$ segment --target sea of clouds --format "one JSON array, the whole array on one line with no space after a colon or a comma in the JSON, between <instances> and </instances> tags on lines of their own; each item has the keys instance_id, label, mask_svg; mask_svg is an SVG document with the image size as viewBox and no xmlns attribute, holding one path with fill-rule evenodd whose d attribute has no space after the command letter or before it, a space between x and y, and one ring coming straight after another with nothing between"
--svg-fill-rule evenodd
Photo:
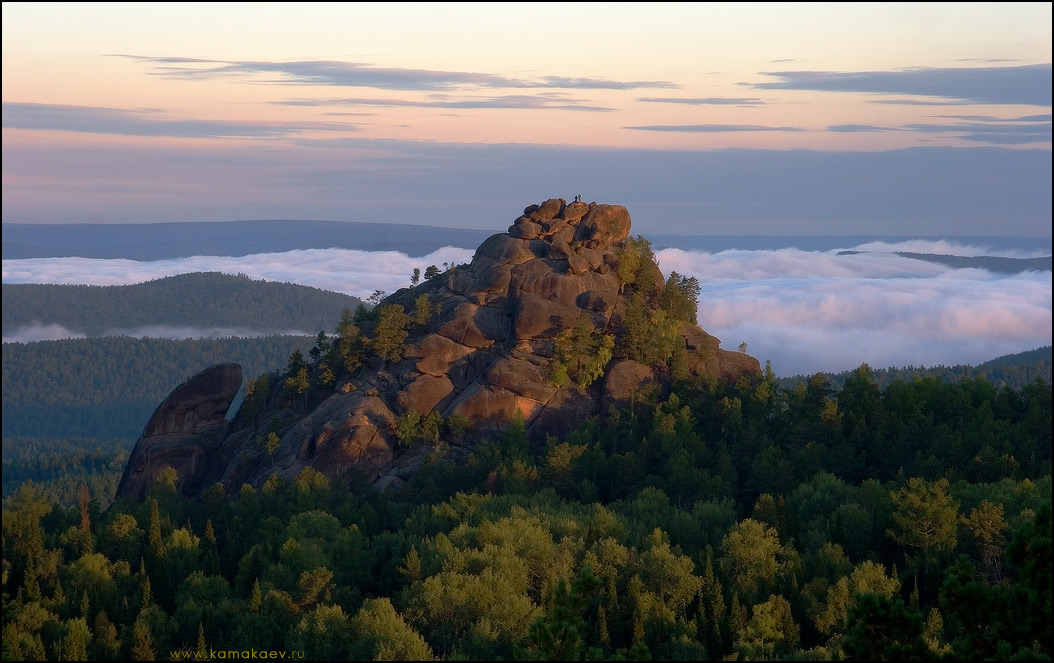
<instances>
[{"instance_id":1,"label":"sea of clouds","mask_svg":"<svg viewBox=\"0 0 1054 663\"><path fill-rule=\"evenodd\" d=\"M701 287L699 325L722 341L722 347L733 350L746 343L749 354L769 362L778 376L844 371L868 362L873 368L973 364L1052 343L1052 280L1050 271L998 274L979 269L960 269L895 255L895 251L971 256L988 255L1023 257L1049 255L1049 251L1009 252L945 241L915 241L892 244L877 242L828 251L809 251L797 249L700 251L663 249L656 252L662 271L698 277ZM148 262L117 259L58 258L3 260L3 283L131 284L188 272L211 271L245 274L256 279L296 283L366 298L378 289L389 293L408 285L413 269L470 262L472 250L448 247L417 259L398 252L376 252L334 249L314 249L236 257L203 256ZM3 342L25 342L77 336L76 332L43 323L5 336ZM183 337L230 335L230 330L150 329L123 331L134 336ZM863 253L843 254L844 249Z\"/></svg>"}]
</instances>

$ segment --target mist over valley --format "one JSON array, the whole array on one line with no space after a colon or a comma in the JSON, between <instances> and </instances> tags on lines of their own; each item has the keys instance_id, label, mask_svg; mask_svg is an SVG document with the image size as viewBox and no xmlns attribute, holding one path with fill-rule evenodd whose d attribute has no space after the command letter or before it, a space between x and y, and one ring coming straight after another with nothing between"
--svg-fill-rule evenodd
<instances>
[{"instance_id":1,"label":"mist over valley","mask_svg":"<svg viewBox=\"0 0 1054 663\"><path fill-rule=\"evenodd\" d=\"M919 238L803 236L661 236L651 237L661 271L697 277L702 287L698 315L701 324L730 348L745 342L750 353L770 363L779 377L845 371L864 363L877 367L977 364L1002 355L1051 344L1050 238ZM180 224L195 233L188 242L159 242L153 232L172 232L160 223L109 244L110 259L61 255L74 250L74 240L52 233L34 229L39 257L3 259L3 284L56 284L125 285L196 272L238 273L253 279L303 285L364 300L378 290L391 293L409 285L413 269L466 263L472 259L474 243L490 233L412 225L412 242L401 232L372 237L360 224L325 223L300 234L298 223L274 222L255 235L239 223ZM185 314L134 323L101 320L90 330L58 320L4 314L4 343L107 334L177 338L332 332L333 325L308 324L294 319L249 324L235 318L190 324ZM274 250L293 234L302 248L235 256L248 236ZM101 225L90 236L103 238L83 252L102 254L106 243L129 227ZM128 256L186 253L195 247L208 249L211 254L137 260ZM330 243L366 246L380 242L393 248L381 251L352 248L323 248ZM322 231L346 226L358 231L328 236ZM419 256L413 246L438 246ZM168 299L171 310L181 310L178 301ZM5 255L18 253L5 242Z\"/></svg>"}]
</instances>

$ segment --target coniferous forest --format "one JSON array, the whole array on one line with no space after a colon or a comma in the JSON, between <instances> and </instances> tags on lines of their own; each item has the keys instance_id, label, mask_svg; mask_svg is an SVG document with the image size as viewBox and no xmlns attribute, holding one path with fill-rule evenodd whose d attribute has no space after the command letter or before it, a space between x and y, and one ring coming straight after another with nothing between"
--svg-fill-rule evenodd
<instances>
[{"instance_id":1,"label":"coniferous forest","mask_svg":"<svg viewBox=\"0 0 1054 663\"><path fill-rule=\"evenodd\" d=\"M270 333L289 333L294 330L311 334L320 329L331 329L336 325L344 308L354 308L360 301L355 297L303 285L255 280L245 275L233 275L214 272L196 272L162 278L134 285L114 286L42 284L2 284L2 323L5 336L21 328L37 324L54 325L89 336L112 334L114 330L132 331L145 327L254 330Z\"/></svg>"},{"instance_id":2,"label":"coniferous forest","mask_svg":"<svg viewBox=\"0 0 1054 663\"><path fill-rule=\"evenodd\" d=\"M521 421L487 440L446 421L422 470L399 492L380 493L365 484L332 482L310 469L289 483L274 477L258 490L245 485L232 501L218 485L195 500L179 497L172 474L164 475L143 503L118 501L106 509L84 489L72 505L43 494L34 482L24 482L4 503L4 657L12 659L162 659L269 651L312 659L752 659L1043 659L1051 654L1051 386L1041 379L1019 388L994 386L984 378L897 380L883 388L864 364L836 389L822 373L784 389L769 371L725 385L697 380L678 381L670 393L583 423L566 437L532 444ZM96 469L85 456L85 478Z\"/></svg>"},{"instance_id":3,"label":"coniferous forest","mask_svg":"<svg viewBox=\"0 0 1054 663\"><path fill-rule=\"evenodd\" d=\"M66 504L76 504L81 487L87 485L90 496L105 506L110 503L132 447L152 413L175 386L206 367L225 360L238 361L250 375L267 373L280 367L291 353L311 345L314 339L304 336L269 336L250 338L185 339L177 340L114 336L108 337L3 344L3 497L8 497L24 481L33 480L45 495Z\"/></svg>"},{"instance_id":4,"label":"coniferous forest","mask_svg":"<svg viewBox=\"0 0 1054 663\"><path fill-rule=\"evenodd\" d=\"M310 346L314 339L308 336L275 335L250 338L183 339L177 340L120 336L3 344L3 435L19 437L63 437L126 438L133 442L156 407L176 386L204 368L223 361L237 361L250 376L278 369L293 351Z\"/></svg>"}]
</instances>

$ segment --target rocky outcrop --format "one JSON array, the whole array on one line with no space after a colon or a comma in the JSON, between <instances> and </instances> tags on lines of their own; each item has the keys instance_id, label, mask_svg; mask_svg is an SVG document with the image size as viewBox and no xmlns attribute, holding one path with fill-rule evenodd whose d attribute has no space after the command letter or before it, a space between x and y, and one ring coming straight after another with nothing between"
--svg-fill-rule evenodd
<instances>
[{"instance_id":1,"label":"rocky outcrop","mask_svg":"<svg viewBox=\"0 0 1054 663\"><path fill-rule=\"evenodd\" d=\"M206 476L210 474L210 462L223 443L228 427L226 416L242 384L243 377L240 365L233 363L223 363L203 370L175 389L155 411L133 449L117 490L117 495L142 499L165 466L173 468L177 474L177 488L184 494L194 494L199 491Z\"/></svg>"},{"instance_id":2,"label":"rocky outcrop","mask_svg":"<svg viewBox=\"0 0 1054 663\"><path fill-rule=\"evenodd\" d=\"M142 497L155 477L160 463L170 461L180 477L180 489L189 494L211 479L222 483L228 492L237 491L244 482L259 486L273 472L292 479L307 465L332 478L356 475L380 487L397 486L412 474L418 454L397 448L395 424L409 413L437 412L447 418L461 414L477 434L505 428L512 419L522 417L535 440L572 429L585 419L667 389L670 371L665 364L650 366L619 355L609 362L600 378L583 387L552 379L558 341L574 329L586 336L622 335L631 295L654 310L665 281L656 263L642 264L632 285L618 276L631 228L629 211L620 205L570 203L558 198L528 206L505 232L493 235L480 245L470 263L387 297L380 306L399 305L410 314L424 300L434 313L428 321L410 329L402 359L390 362L374 356L357 373L340 377L337 389L310 391L310 412L289 407L278 416L280 443L270 454L264 451L257 420L241 414L231 425L226 439L216 442L225 425L215 421L220 401L210 413L213 435L173 423L180 417L174 404L170 415L162 413L180 390L201 391L199 375L178 390L158 410L137 446L121 484L118 496ZM689 374L729 379L761 370L758 361L744 353L721 351L718 340L688 321L673 329ZM272 407L284 400L276 388ZM207 473L199 468L202 463L219 469Z\"/></svg>"}]
</instances>

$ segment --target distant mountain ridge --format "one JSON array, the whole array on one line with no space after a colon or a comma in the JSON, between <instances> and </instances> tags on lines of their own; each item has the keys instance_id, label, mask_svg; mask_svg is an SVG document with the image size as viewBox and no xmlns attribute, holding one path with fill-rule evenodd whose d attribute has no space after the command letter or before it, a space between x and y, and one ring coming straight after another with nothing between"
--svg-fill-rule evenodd
<instances>
[{"instance_id":1,"label":"distant mountain ridge","mask_svg":"<svg viewBox=\"0 0 1054 663\"><path fill-rule=\"evenodd\" d=\"M896 255L945 265L955 268L978 268L997 273L1018 273L1024 271L1052 271L1052 256L1032 258L1016 258L992 256L959 256L898 251Z\"/></svg>"},{"instance_id":2,"label":"distant mountain ridge","mask_svg":"<svg viewBox=\"0 0 1054 663\"><path fill-rule=\"evenodd\" d=\"M226 222L127 224L3 224L2 256L4 260L53 257L120 258L147 261L203 255L237 256L305 249L337 248L370 251L399 251L412 256L423 256L445 246L473 248L488 236L489 231L402 224L298 220L247 220Z\"/></svg>"},{"instance_id":3,"label":"distant mountain ridge","mask_svg":"<svg viewBox=\"0 0 1054 663\"><path fill-rule=\"evenodd\" d=\"M194 328L200 330L231 329L230 335L239 335L233 330L250 331L264 334L288 333L293 330L314 335L318 330L334 330L345 308L355 309L361 301L357 297L296 284L255 280L243 275L232 275L215 272L198 272L167 277L134 285L108 286L34 284L2 284L2 326L5 339L17 330L35 325L59 325L67 330L89 336L111 335L120 331L127 333L149 327Z\"/></svg>"},{"instance_id":4,"label":"distant mountain ridge","mask_svg":"<svg viewBox=\"0 0 1054 663\"><path fill-rule=\"evenodd\" d=\"M423 256L445 246L474 249L490 234L489 230L437 227L424 225L306 220L247 220L223 222L131 224L3 224L2 256L4 260L54 257L121 258L144 261L178 258L198 255L237 256L305 249L333 248L369 251L398 251L413 257ZM654 249L673 248L713 252L731 249L754 250L793 247L808 251L827 251L879 241L891 243L913 240L934 241L952 239L960 243L1000 249L1051 251L1051 237L940 237L856 235L826 236L668 235L649 233Z\"/></svg>"},{"instance_id":5,"label":"distant mountain ridge","mask_svg":"<svg viewBox=\"0 0 1054 663\"><path fill-rule=\"evenodd\" d=\"M957 269L970 268L982 269L995 273L1014 274L1029 271L1052 271L1052 256L1023 258L1018 258L998 256L963 256L944 254L923 253L903 251L895 251L894 254L902 257L946 265ZM858 255L872 253L868 251L854 250L838 251L838 255Z\"/></svg>"},{"instance_id":6,"label":"distant mountain ridge","mask_svg":"<svg viewBox=\"0 0 1054 663\"><path fill-rule=\"evenodd\" d=\"M896 380L909 382L917 378L936 378L946 382L955 382L967 378L983 378L998 388L1006 386L1017 389L1040 379L1049 384L1052 380L1052 346L1045 346L1031 350L998 357L977 365L933 366L917 366L872 368L872 373L880 387L884 388ZM854 374L855 369L836 373L826 373L832 386L837 390ZM792 389L795 384L808 382L810 376L800 375L776 380L783 389Z\"/></svg>"}]
</instances>

